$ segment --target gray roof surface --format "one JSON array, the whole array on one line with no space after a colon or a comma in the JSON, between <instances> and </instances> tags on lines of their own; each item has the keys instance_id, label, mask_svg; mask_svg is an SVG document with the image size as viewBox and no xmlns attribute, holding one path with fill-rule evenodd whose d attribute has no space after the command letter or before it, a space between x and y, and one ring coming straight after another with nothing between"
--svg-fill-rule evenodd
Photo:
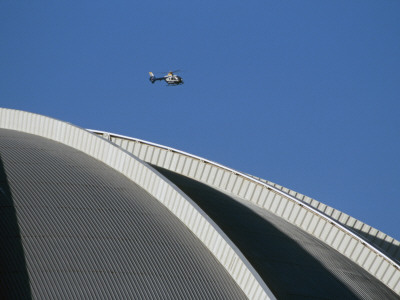
<instances>
[{"instance_id":1,"label":"gray roof surface","mask_svg":"<svg viewBox=\"0 0 400 300\"><path fill-rule=\"evenodd\" d=\"M239 248L263 279L274 294L279 299L399 299L399 296L362 268L338 252L321 241L277 216L247 201L225 193L205 184L165 169L153 166L174 183L197 203L224 231Z\"/></svg>"},{"instance_id":2,"label":"gray roof surface","mask_svg":"<svg viewBox=\"0 0 400 300\"><path fill-rule=\"evenodd\" d=\"M227 272L201 242L164 206L140 187L121 174L86 154L59 143L37 136L0 128L0 283L0 298L154 298L164 299L189 298L224 298L229 299L246 297Z\"/></svg>"}]
</instances>

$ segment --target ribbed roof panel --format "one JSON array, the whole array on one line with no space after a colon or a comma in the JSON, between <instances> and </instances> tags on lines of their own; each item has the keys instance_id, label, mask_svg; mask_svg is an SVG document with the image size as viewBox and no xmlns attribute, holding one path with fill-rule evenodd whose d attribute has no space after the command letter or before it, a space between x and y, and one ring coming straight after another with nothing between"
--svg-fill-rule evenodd
<instances>
[{"instance_id":1,"label":"ribbed roof panel","mask_svg":"<svg viewBox=\"0 0 400 300\"><path fill-rule=\"evenodd\" d=\"M9 257L20 266L17 271L9 269L0 276L5 278L13 272L15 279L8 283L21 290L21 284L25 289L25 297L31 295L35 298L188 298L245 298L244 294L231 277L204 245L196 238L192 232L163 205L140 187L121 174L95 159L81 152L57 142L33 135L0 128L0 147L2 170L2 200L6 205L1 206L1 214L10 216L12 229L19 231L21 246L6 242L15 238L15 233L8 235L2 227L1 237L2 245L0 249L0 258Z\"/></svg>"},{"instance_id":2,"label":"ribbed roof panel","mask_svg":"<svg viewBox=\"0 0 400 300\"><path fill-rule=\"evenodd\" d=\"M172 181L189 196L208 214L239 248L267 284L278 299L399 299L399 296L368 272L345 256L308 233L276 215L257 206L246 200L187 177L156 166L156 168L163 174Z\"/></svg>"},{"instance_id":3,"label":"ribbed roof panel","mask_svg":"<svg viewBox=\"0 0 400 300\"><path fill-rule=\"evenodd\" d=\"M352 218L346 219L346 215L319 202L310 199L288 189L237 171L200 157L168 147L129 137L108 133L93 131L112 141L147 162L155 166L172 171L205 184L251 203L285 220L331 247L360 266L366 271L392 289L396 294L400 295L400 274L398 262L398 242L361 222ZM362 231L367 230L373 239L369 238L357 232L356 227ZM373 237L376 232L378 239Z\"/></svg>"}]
</instances>

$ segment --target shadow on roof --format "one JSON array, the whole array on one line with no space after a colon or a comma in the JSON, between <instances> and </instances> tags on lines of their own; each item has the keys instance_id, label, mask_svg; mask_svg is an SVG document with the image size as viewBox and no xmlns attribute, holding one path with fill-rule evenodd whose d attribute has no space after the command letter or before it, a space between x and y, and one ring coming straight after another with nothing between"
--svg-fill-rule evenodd
<instances>
[{"instance_id":1,"label":"shadow on roof","mask_svg":"<svg viewBox=\"0 0 400 300\"><path fill-rule=\"evenodd\" d=\"M368 297L375 294L381 296L385 295L385 299L398 299L396 294L360 267L330 247L291 224L268 212L266 216L261 216L251 209L237 201L232 197L209 186L189 178L153 165L159 171L175 184L202 208L239 248L260 275L277 298L282 299L316 298L321 299L356 299ZM321 260L331 259L335 260L322 264ZM336 259L339 265L336 267ZM319 256L319 260L314 257Z\"/></svg>"},{"instance_id":2,"label":"shadow on roof","mask_svg":"<svg viewBox=\"0 0 400 300\"><path fill-rule=\"evenodd\" d=\"M9 185L1 157L0 155L0 299L31 299L31 294L26 262L19 229L17 216Z\"/></svg>"}]
</instances>

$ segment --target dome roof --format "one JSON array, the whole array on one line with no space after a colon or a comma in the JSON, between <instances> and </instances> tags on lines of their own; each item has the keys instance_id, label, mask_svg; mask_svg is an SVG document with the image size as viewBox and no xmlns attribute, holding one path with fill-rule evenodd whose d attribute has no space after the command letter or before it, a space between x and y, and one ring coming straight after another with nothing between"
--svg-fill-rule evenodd
<instances>
[{"instance_id":1,"label":"dome roof","mask_svg":"<svg viewBox=\"0 0 400 300\"><path fill-rule=\"evenodd\" d=\"M370 241L352 227L349 221L343 222L332 209L320 210L322 204L308 199L289 190L184 152L132 138L101 132L95 134L67 123L42 116L14 110L0 109L0 246L0 268L7 271L0 273L0 295L9 298L31 297L36 298L226 298L233 299L302 298L360 299L373 298L398 299L400 292L400 272L397 260L398 246L394 240L383 250L376 240Z\"/></svg>"}]
</instances>

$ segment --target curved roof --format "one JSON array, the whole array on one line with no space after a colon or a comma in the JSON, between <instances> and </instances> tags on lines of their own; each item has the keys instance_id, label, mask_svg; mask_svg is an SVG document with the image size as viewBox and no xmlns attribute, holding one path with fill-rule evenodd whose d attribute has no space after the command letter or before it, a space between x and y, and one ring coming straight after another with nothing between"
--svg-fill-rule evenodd
<instances>
[{"instance_id":1,"label":"curved roof","mask_svg":"<svg viewBox=\"0 0 400 300\"><path fill-rule=\"evenodd\" d=\"M154 166L158 167L160 171L167 170L198 181L230 195L248 205L255 204L256 208L276 215L308 233L337 251L361 267L371 275L392 289L396 294L400 294L399 247L399 242L361 222L321 203L283 187L234 170L205 159L171 148L133 138L105 132L94 131ZM368 228L370 233L377 234L372 238L360 233L360 229Z\"/></svg>"},{"instance_id":2,"label":"curved roof","mask_svg":"<svg viewBox=\"0 0 400 300\"><path fill-rule=\"evenodd\" d=\"M203 243L209 252L227 272L231 278L239 287L246 296L252 298L274 298L271 292L237 247L230 240L222 230L186 195L167 179L144 162L109 142L86 131L70 124L46 117L30 113L7 109L0 109L0 128L32 134L72 148L87 155L81 159L82 163L89 157L99 161L108 168L118 172L140 187L163 205ZM23 223L18 212L17 206L12 205L10 209L14 218L15 229L23 236L26 227L17 226ZM76 178L77 174L64 172L61 165L56 173L49 177L61 178L65 179ZM32 291L51 291L55 283L50 280L48 285L41 280L37 282L44 286L31 287ZM37 268L41 266L35 265L31 271L27 264L28 271L24 278L28 278L30 283L32 278L38 276ZM22 243L19 247L21 253L26 256L30 253L31 249L27 247L22 238ZM7 261L14 248L4 248L2 263ZM73 198L77 195L70 189L60 189L64 196ZM68 290L59 276L55 275L51 278L59 283L64 292ZM101 269L93 268L91 273L101 277L105 274ZM39 250L52 241L46 240L35 245ZM59 186L44 186L43 190L59 191ZM76 245L82 251L91 253L94 249L83 246ZM98 194L91 184L84 184L82 188L86 187L93 193ZM117 281L115 287L118 293L118 284L130 284L130 280L122 279L122 283ZM46 164L38 165L36 171L42 173L46 168ZM108 257L119 254L112 252L113 246L106 251ZM137 264L153 264L152 259L144 262L138 260ZM25 152L26 146L15 146L20 149L22 157ZM44 260L47 255L53 255L52 251L43 250ZM89 221L95 225L98 221L94 215L89 215L93 220ZM58 219L53 219L49 216L47 222L56 223ZM147 278L146 274L135 273L137 277ZM111 281L115 282L114 273L110 271ZM79 267L73 268L74 272L82 272ZM161 290L160 295L169 295L166 291ZM21 197L25 197L30 193L28 189ZM183 277L180 281L189 281L192 279ZM43 181L34 186L40 189ZM85 168L77 167L78 174ZM66 256L65 264L70 261L70 257ZM4 199L12 199L7 193ZM82 202L77 206L86 208ZM188 289L188 293L185 297L194 292ZM10 189L5 184L4 190ZM35 176L36 172L32 172L29 174ZM22 182L21 189L26 186ZM5 236L6 241L11 237ZM14 274L13 270L5 267ZM205 289L202 293L209 293ZM44 152L38 150L38 154ZM174 251L172 255L178 255ZM68 267L62 271L68 271ZM47 273L47 269L41 271ZM75 283L80 281L73 279ZM63 151L59 151L61 156ZM56 195L55 200L60 195ZM59 247L67 246L63 244ZM144 234L139 232L135 234Z\"/></svg>"},{"instance_id":3,"label":"curved roof","mask_svg":"<svg viewBox=\"0 0 400 300\"><path fill-rule=\"evenodd\" d=\"M163 205L142 188L121 174L88 155L62 144L37 136L0 128L0 145L3 179L2 186L7 196L3 195L2 201L8 201L8 209L2 209L2 217L8 216L8 225L19 229L23 251L12 253L7 261L7 273L2 269L2 286L14 287L4 299L10 296L26 296L28 292L35 298L97 298L106 297L111 298L168 298L193 297L200 298L206 295L212 298L245 298L245 294L199 239ZM23 281L7 276L13 272L25 277ZM13 263L21 265L19 270L11 270ZM8 243L8 238L3 237L2 248Z\"/></svg>"},{"instance_id":4,"label":"curved roof","mask_svg":"<svg viewBox=\"0 0 400 300\"><path fill-rule=\"evenodd\" d=\"M232 178L240 177L249 182L257 183L270 188L279 194L298 200L315 209L322 214L337 222L355 233L361 238L376 248L396 264L399 265L400 261L400 242L380 231L334 208L328 206L316 200L277 184L251 175L242 173L206 159L181 151L168 147L138 139L101 131L91 130L91 131L100 135L133 153L144 160L171 170L177 168L177 172L181 172L182 166L177 167L176 163L179 159L181 166L183 161L189 158L197 162L208 164L213 167L214 174L216 169L225 176L232 174ZM170 165L172 166L167 166L169 158L164 162L154 161L154 158L149 156L161 151L161 159L164 159L163 155L168 157L168 153L173 153L172 159L176 161ZM192 178L196 178L201 181L228 190L230 189L222 183L216 183L207 178L206 179L193 176L193 170L192 173L183 173Z\"/></svg>"},{"instance_id":5,"label":"curved roof","mask_svg":"<svg viewBox=\"0 0 400 300\"><path fill-rule=\"evenodd\" d=\"M104 139L72 125L42 116L14 110L0 109L0 124L1 182L0 197L4 204L0 210L6 231L2 232L0 244L10 246L0 249L0 267L9 271L1 276L22 293L43 297L75 297L90 296L103 297L202 298L206 297L227 298L293 298L300 297L347 298L362 299L381 297L397 299L400 292L400 275L396 257L366 239L335 217L337 213L329 214L329 209L323 212L299 196L294 192L181 151L131 138L97 131Z\"/></svg>"}]
</instances>

